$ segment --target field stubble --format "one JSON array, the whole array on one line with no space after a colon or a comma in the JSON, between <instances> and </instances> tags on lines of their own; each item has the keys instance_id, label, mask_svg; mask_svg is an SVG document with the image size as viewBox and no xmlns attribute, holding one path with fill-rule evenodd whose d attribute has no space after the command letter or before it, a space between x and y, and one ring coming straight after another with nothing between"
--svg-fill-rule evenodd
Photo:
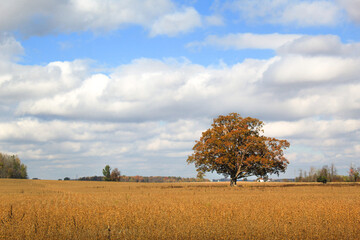
<instances>
[{"instance_id":1,"label":"field stubble","mask_svg":"<svg viewBox=\"0 0 360 240\"><path fill-rule=\"evenodd\" d=\"M0 183L0 239L360 239L360 184L325 184L244 183L232 188L222 183L147 183L78 182L70 181L14 180L2 179Z\"/></svg>"}]
</instances>

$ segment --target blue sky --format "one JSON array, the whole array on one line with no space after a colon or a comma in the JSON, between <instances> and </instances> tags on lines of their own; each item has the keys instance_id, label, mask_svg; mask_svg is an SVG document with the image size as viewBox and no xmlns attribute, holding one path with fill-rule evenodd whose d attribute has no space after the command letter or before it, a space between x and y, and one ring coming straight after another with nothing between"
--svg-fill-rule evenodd
<instances>
[{"instance_id":1,"label":"blue sky","mask_svg":"<svg viewBox=\"0 0 360 240\"><path fill-rule=\"evenodd\" d=\"M71 0L67 1L14 0L2 1L0 9L0 111L0 152L18 155L28 167L29 176L47 179L82 176L101 175L101 169L107 164L119 168L124 175L166 175L192 177L196 175L194 166L185 164L194 142L218 115L232 112L261 119L265 122L265 135L289 140L291 147L286 153L290 163L287 173L279 177L294 177L299 171L334 163L339 173L346 174L350 164L360 166L360 98L358 93L360 89L360 1L350 0L293 1L283 0L180 1L164 0ZM208 178L219 177L214 174L207 174Z\"/></svg>"}]
</instances>

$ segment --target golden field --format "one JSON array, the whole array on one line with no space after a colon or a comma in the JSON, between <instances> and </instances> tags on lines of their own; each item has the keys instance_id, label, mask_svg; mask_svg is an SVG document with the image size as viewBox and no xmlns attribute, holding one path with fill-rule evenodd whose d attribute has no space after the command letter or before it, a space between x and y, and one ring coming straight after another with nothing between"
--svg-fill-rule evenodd
<instances>
[{"instance_id":1,"label":"golden field","mask_svg":"<svg viewBox=\"0 0 360 240\"><path fill-rule=\"evenodd\" d=\"M0 179L0 239L360 239L360 184L348 184L258 183L240 183L238 187L229 188L227 183L133 183L20 180Z\"/></svg>"}]
</instances>

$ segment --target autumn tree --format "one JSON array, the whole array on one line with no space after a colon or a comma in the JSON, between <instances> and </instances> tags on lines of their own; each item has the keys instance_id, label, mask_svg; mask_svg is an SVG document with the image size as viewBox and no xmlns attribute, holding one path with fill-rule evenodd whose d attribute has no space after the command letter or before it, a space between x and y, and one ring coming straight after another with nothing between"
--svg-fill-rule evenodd
<instances>
[{"instance_id":1,"label":"autumn tree","mask_svg":"<svg viewBox=\"0 0 360 240\"><path fill-rule=\"evenodd\" d=\"M194 163L198 173L201 177L206 172L215 172L231 177L230 186L236 185L237 180L243 178L254 175L263 177L269 174L278 174L285 171L289 162L284 156L283 150L291 145L285 140L280 140L262 135L263 122L255 118L248 117L243 119L238 113L231 113L225 117L221 115L214 120L211 128L202 133L200 140L196 142L193 148L194 153L187 158L188 164Z\"/></svg>"},{"instance_id":2,"label":"autumn tree","mask_svg":"<svg viewBox=\"0 0 360 240\"><path fill-rule=\"evenodd\" d=\"M14 155L9 155L0 153L0 178L15 178L24 179L28 178L27 171L27 166L22 163L21 162L18 156Z\"/></svg>"},{"instance_id":3,"label":"autumn tree","mask_svg":"<svg viewBox=\"0 0 360 240\"><path fill-rule=\"evenodd\" d=\"M119 172L118 168L116 168L112 170L110 176L110 180L113 181L120 181L121 176L120 175L120 170Z\"/></svg>"},{"instance_id":4,"label":"autumn tree","mask_svg":"<svg viewBox=\"0 0 360 240\"><path fill-rule=\"evenodd\" d=\"M360 168L356 168L351 165L349 172L349 175L350 181L354 182L358 182L360 178Z\"/></svg>"},{"instance_id":5,"label":"autumn tree","mask_svg":"<svg viewBox=\"0 0 360 240\"><path fill-rule=\"evenodd\" d=\"M121 176L120 175L120 171L116 168L112 170L111 171L111 167L108 165L107 164L103 170L104 180L107 181L120 181Z\"/></svg>"}]
</instances>

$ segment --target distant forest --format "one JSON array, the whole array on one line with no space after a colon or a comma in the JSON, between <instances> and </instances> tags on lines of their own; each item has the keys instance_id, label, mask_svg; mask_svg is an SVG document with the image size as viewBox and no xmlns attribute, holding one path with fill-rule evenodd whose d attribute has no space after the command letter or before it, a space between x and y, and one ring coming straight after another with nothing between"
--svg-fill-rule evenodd
<instances>
[{"instance_id":1,"label":"distant forest","mask_svg":"<svg viewBox=\"0 0 360 240\"><path fill-rule=\"evenodd\" d=\"M165 177L163 176L131 176L121 175L120 171L116 168L112 169L109 165L106 165L104 169L102 171L104 176L81 177L75 180L84 181L104 181L127 182L133 182L160 183L165 182L163 183L180 182L209 182L210 180L202 178L186 178L170 176ZM67 176L64 180L70 180Z\"/></svg>"},{"instance_id":2,"label":"distant forest","mask_svg":"<svg viewBox=\"0 0 360 240\"><path fill-rule=\"evenodd\" d=\"M191 178L186 178L170 176L165 177L163 176L127 176L123 175L119 178L119 182L138 182L157 183L162 182L166 183L173 182L208 182L211 181L207 179ZM82 177L77 179L77 180L82 181L104 181L105 176L93 176L91 177Z\"/></svg>"},{"instance_id":3,"label":"distant forest","mask_svg":"<svg viewBox=\"0 0 360 240\"><path fill-rule=\"evenodd\" d=\"M14 155L11 155L0 153L0 178L11 178L26 179L28 178L27 171L27 167L23 164L21 162L18 156Z\"/></svg>"},{"instance_id":4,"label":"distant forest","mask_svg":"<svg viewBox=\"0 0 360 240\"><path fill-rule=\"evenodd\" d=\"M324 166L320 169L316 169L315 167L311 167L309 171L308 172L306 171L300 170L299 176L295 178L295 181L300 182L324 182L322 183L331 182L359 182L360 180L360 167L357 168L351 165L348 172L348 175L338 175L335 167L333 163L330 167L326 165Z\"/></svg>"}]
</instances>

